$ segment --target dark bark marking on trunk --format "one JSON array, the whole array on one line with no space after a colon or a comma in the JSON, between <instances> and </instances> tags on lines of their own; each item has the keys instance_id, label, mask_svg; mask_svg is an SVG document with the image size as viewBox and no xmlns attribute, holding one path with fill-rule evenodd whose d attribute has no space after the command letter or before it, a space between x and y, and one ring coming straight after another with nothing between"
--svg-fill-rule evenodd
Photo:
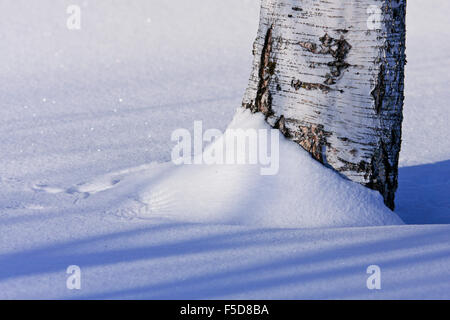
<instances>
[{"instance_id":1,"label":"dark bark marking on trunk","mask_svg":"<svg viewBox=\"0 0 450 320\"><path fill-rule=\"evenodd\" d=\"M372 97L374 98L375 104L375 109L377 114L380 114L382 107L384 97L386 92L384 78L384 68L383 64L381 64L379 73L376 80L376 84L374 89L371 93Z\"/></svg>"},{"instance_id":2,"label":"dark bark marking on trunk","mask_svg":"<svg viewBox=\"0 0 450 320\"><path fill-rule=\"evenodd\" d=\"M385 203L391 210L395 210L395 192L398 185L397 174L398 170L396 165L391 165L389 158L389 152L384 142L380 140L379 145L370 162L362 161L357 164L346 161L340 158L339 160L346 164L338 170L346 171L350 170L356 172L361 172L365 173L365 177L369 182L364 185L371 189L379 191L382 195Z\"/></svg>"},{"instance_id":3,"label":"dark bark marking on trunk","mask_svg":"<svg viewBox=\"0 0 450 320\"><path fill-rule=\"evenodd\" d=\"M319 38L320 42L320 46L315 43L311 42L299 42L298 44L304 49L312 53L316 54L325 55L329 54L335 59L327 63L327 65L330 69L330 73L326 75L326 79L323 84L330 85L336 84L336 83L342 74L342 72L350 66L345 60L352 47L345 39L343 35L338 39L332 38L326 32L325 35Z\"/></svg>"},{"instance_id":4,"label":"dark bark marking on trunk","mask_svg":"<svg viewBox=\"0 0 450 320\"><path fill-rule=\"evenodd\" d=\"M371 164L365 161L361 161L358 163L353 163L345 160L341 158L338 159L343 163L344 163L344 166L340 167L338 171L347 171L362 172L367 173L370 168L371 168Z\"/></svg>"},{"instance_id":5,"label":"dark bark marking on trunk","mask_svg":"<svg viewBox=\"0 0 450 320\"><path fill-rule=\"evenodd\" d=\"M270 26L267 31L265 38L264 45L262 51L259 72L259 82L254 107L256 109L251 111L256 112L260 111L264 114L266 118L273 115L272 106L272 96L269 88L271 77L275 74L276 62L270 60L270 56L272 49L273 40L272 39L272 32L273 26Z\"/></svg>"},{"instance_id":6,"label":"dark bark marking on trunk","mask_svg":"<svg viewBox=\"0 0 450 320\"><path fill-rule=\"evenodd\" d=\"M312 125L308 126L299 126L299 132L296 132L294 140L298 143L307 151L317 160L323 164L325 164L324 148L327 146L327 137L330 136L330 133L326 132L323 125Z\"/></svg>"},{"instance_id":7,"label":"dark bark marking on trunk","mask_svg":"<svg viewBox=\"0 0 450 320\"><path fill-rule=\"evenodd\" d=\"M286 126L286 120L284 116L285 115L281 115L273 127L276 129L279 129L282 134L287 138L290 138L291 136L291 135L287 127Z\"/></svg>"},{"instance_id":8,"label":"dark bark marking on trunk","mask_svg":"<svg viewBox=\"0 0 450 320\"><path fill-rule=\"evenodd\" d=\"M373 157L368 171L368 175L369 183L366 184L366 186L372 189L377 190L383 195L385 203L391 210L395 210L395 201L394 203L395 193L398 185L397 176L397 170L396 166L391 166L389 159L389 154L386 146L384 142L380 141L379 147Z\"/></svg>"},{"instance_id":9,"label":"dark bark marking on trunk","mask_svg":"<svg viewBox=\"0 0 450 320\"><path fill-rule=\"evenodd\" d=\"M293 79L291 82L291 86L297 91L301 88L308 90L320 90L325 93L326 93L332 90L330 87L320 83L315 83L301 82L303 81Z\"/></svg>"}]
</instances>

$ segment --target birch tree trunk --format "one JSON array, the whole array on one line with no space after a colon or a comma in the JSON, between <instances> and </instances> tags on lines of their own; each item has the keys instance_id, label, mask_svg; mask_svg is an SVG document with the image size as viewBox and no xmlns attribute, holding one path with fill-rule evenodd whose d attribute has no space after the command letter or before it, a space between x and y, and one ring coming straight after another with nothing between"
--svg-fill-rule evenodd
<instances>
[{"instance_id":1,"label":"birch tree trunk","mask_svg":"<svg viewBox=\"0 0 450 320\"><path fill-rule=\"evenodd\" d=\"M262 0L259 30L253 47L254 61L248 87L243 100L243 107L264 114L268 123L282 132L286 137L299 144L317 160L334 169L347 178L380 192L389 208L394 209L394 198L397 187L398 161L401 142L401 131L404 83L405 45L405 22L406 0Z\"/></svg>"}]
</instances>

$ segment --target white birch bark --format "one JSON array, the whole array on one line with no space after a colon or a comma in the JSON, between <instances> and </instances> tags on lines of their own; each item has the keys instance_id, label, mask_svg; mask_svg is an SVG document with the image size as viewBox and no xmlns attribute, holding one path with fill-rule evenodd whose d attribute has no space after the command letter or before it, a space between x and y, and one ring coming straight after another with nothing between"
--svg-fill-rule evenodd
<instances>
[{"instance_id":1,"label":"white birch bark","mask_svg":"<svg viewBox=\"0 0 450 320\"><path fill-rule=\"evenodd\" d=\"M395 192L397 188L398 158L400 149L403 100L405 52L405 22L406 0L262 0L259 29L254 45L254 63L247 90L243 100L243 106L255 112L263 112L269 124L281 130L285 136L299 144L325 165L333 168L349 179L379 191L383 195L386 205L393 210ZM374 5L381 9L381 19L376 29L370 28L371 14L367 9Z\"/></svg>"}]
</instances>

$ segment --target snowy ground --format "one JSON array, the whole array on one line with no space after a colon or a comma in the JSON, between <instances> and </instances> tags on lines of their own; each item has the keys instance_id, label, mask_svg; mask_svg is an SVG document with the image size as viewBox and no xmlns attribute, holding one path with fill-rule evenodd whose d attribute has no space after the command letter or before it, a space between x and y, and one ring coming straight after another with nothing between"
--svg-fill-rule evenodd
<instances>
[{"instance_id":1,"label":"snowy ground","mask_svg":"<svg viewBox=\"0 0 450 320\"><path fill-rule=\"evenodd\" d=\"M450 61L447 23L448 1L435 0L432 7L426 1L414 0L408 2L408 54L404 131L396 212L406 224L399 226L277 229L266 223L262 227L211 223L189 223L159 218L143 219L121 209L135 194L168 170L171 148L170 133L177 128L192 128L194 120L203 120L204 126L225 130L240 103L250 70L252 42L257 30L258 0L124 1L79 1L82 11L82 30L69 32L66 27L66 7L78 1L27 0L3 0L0 4L1 37L4 50L0 51L0 292L0 298L421 298L450 298L450 153L448 99ZM366 287L366 268L374 263L382 269L382 291L369 291ZM67 291L65 270L71 264L82 268L82 290Z\"/></svg>"}]
</instances>

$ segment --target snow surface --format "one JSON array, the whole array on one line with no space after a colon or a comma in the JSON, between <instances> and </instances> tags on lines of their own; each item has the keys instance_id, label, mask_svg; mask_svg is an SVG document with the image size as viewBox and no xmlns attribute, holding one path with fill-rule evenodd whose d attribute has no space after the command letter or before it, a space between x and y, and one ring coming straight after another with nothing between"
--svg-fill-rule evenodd
<instances>
[{"instance_id":1,"label":"snow surface","mask_svg":"<svg viewBox=\"0 0 450 320\"><path fill-rule=\"evenodd\" d=\"M125 181L110 175L104 181L97 181L97 191L111 187L113 180L115 187L124 184L128 192L130 182L137 185L138 194L131 203L125 203L120 212L128 212L139 218L163 217L179 221L244 225L271 228L275 227L294 228L366 226L403 224L401 219L384 205L381 195L360 185L343 179L338 174L314 161L307 152L291 142L279 137L279 157L272 157L272 175L261 175L261 169L268 166L248 164L189 164L178 166L161 165L162 172L155 166L146 170L140 170L135 177L127 177ZM219 149L236 154L238 150L230 138L241 130L241 136L245 138L245 132L272 129L264 122L264 116L260 114L255 115L239 107L233 120L224 134L208 147L203 156L212 155ZM271 150L273 156L277 151Z\"/></svg>"},{"instance_id":2,"label":"snow surface","mask_svg":"<svg viewBox=\"0 0 450 320\"><path fill-rule=\"evenodd\" d=\"M446 20L450 4L443 0L435 1L433 7L419 0L408 2L408 50L404 131L396 212L407 225L381 226L400 222L383 207L379 195L342 179L312 161L294 145L283 141L279 147L283 157L279 176L263 177L256 173L259 168L247 166L216 167L186 166L175 168L169 161L173 145L169 136L175 128L192 128L195 120L203 120L204 127L224 130L232 119L247 84L251 63L251 46L257 29L259 4L257 0L126 1L82 1L82 30L70 31L65 28L66 6L78 1L50 1L3 0L0 5L0 20L3 24L0 71L0 298L425 298L450 298L450 148L448 132L449 65ZM375 263L382 269L382 290L373 292L366 289L366 268ZM75 264L82 268L82 291L66 290L66 267ZM262 127L261 120L242 113L235 118L234 125ZM287 185L293 192L267 193L266 186L273 192ZM297 181L299 175L309 184Z\"/></svg>"}]
</instances>

